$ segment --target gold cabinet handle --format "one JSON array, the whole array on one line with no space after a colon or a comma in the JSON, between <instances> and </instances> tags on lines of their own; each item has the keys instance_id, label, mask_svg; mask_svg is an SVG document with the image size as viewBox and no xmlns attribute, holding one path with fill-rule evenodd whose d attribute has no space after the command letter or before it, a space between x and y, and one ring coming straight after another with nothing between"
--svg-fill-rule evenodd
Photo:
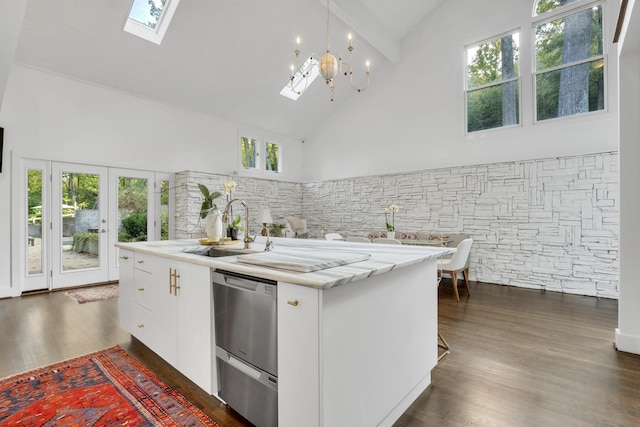
<instances>
[{"instance_id":1,"label":"gold cabinet handle","mask_svg":"<svg viewBox=\"0 0 640 427\"><path fill-rule=\"evenodd\" d=\"M287 301L287 304L291 305L295 307L296 306L298 306L298 300L293 300L295 301Z\"/></svg>"},{"instance_id":2,"label":"gold cabinet handle","mask_svg":"<svg viewBox=\"0 0 640 427\"><path fill-rule=\"evenodd\" d=\"M144 288L137 288L138 291L144 291Z\"/></svg>"},{"instance_id":3,"label":"gold cabinet handle","mask_svg":"<svg viewBox=\"0 0 640 427\"><path fill-rule=\"evenodd\" d=\"M144 324L138 324L137 327L140 328L144 328Z\"/></svg>"},{"instance_id":4,"label":"gold cabinet handle","mask_svg":"<svg viewBox=\"0 0 640 427\"><path fill-rule=\"evenodd\" d=\"M179 276L181 275L177 274L177 270L178 269L174 270L174 276L173 274L174 280L173 288L174 290L174 295L177 296L177 290L181 288L180 287L177 283L177 279L181 277Z\"/></svg>"},{"instance_id":5,"label":"gold cabinet handle","mask_svg":"<svg viewBox=\"0 0 640 427\"><path fill-rule=\"evenodd\" d=\"M138 264L142 264L145 262L142 260L138 260L137 262Z\"/></svg>"},{"instance_id":6,"label":"gold cabinet handle","mask_svg":"<svg viewBox=\"0 0 640 427\"><path fill-rule=\"evenodd\" d=\"M177 279L181 276L177 274L177 269L174 269L170 268L169 271L169 293L172 294L172 293L177 296L177 291L180 287L177 283Z\"/></svg>"},{"instance_id":7,"label":"gold cabinet handle","mask_svg":"<svg viewBox=\"0 0 640 427\"><path fill-rule=\"evenodd\" d=\"M120 256L119 258L124 260L128 260L130 258L127 256Z\"/></svg>"}]
</instances>

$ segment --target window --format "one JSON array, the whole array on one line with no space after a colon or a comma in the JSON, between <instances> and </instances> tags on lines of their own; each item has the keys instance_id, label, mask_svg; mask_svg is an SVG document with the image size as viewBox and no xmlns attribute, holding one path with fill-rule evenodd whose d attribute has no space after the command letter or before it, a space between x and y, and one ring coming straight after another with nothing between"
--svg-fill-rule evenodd
<instances>
[{"instance_id":1,"label":"window","mask_svg":"<svg viewBox=\"0 0 640 427\"><path fill-rule=\"evenodd\" d=\"M538 0L535 8L536 14L533 26L535 38L535 65L534 69L535 93L535 112L537 121L586 113L604 109L605 86L604 81L605 59L603 49L603 11L602 4L589 4L585 1L575 0Z\"/></svg>"},{"instance_id":2,"label":"window","mask_svg":"<svg viewBox=\"0 0 640 427\"><path fill-rule=\"evenodd\" d=\"M123 30L153 43L160 45L180 0L134 0Z\"/></svg>"},{"instance_id":3,"label":"window","mask_svg":"<svg viewBox=\"0 0 640 427\"><path fill-rule=\"evenodd\" d=\"M279 145L274 143L266 142L266 170L275 172L279 172Z\"/></svg>"},{"instance_id":4,"label":"window","mask_svg":"<svg viewBox=\"0 0 640 427\"><path fill-rule=\"evenodd\" d=\"M255 169L264 170L277 173L281 171L281 148L279 144L271 142L263 142L257 139L246 137L240 137L240 148L241 166L245 169ZM264 152L264 161L259 160L262 156Z\"/></svg>"},{"instance_id":5,"label":"window","mask_svg":"<svg viewBox=\"0 0 640 427\"><path fill-rule=\"evenodd\" d=\"M466 108L467 132L471 132L500 127L520 124L520 106L519 95L520 89L519 66L519 32L512 32L491 40L472 45L466 48L467 65L466 70Z\"/></svg>"},{"instance_id":6,"label":"window","mask_svg":"<svg viewBox=\"0 0 640 427\"><path fill-rule=\"evenodd\" d=\"M282 95L295 101L299 98L311 84L319 75L318 61L311 57L309 57L299 68L283 88L280 93ZM292 65L292 73L294 67Z\"/></svg>"},{"instance_id":7,"label":"window","mask_svg":"<svg viewBox=\"0 0 640 427\"><path fill-rule=\"evenodd\" d=\"M241 141L240 145L241 151L241 163L243 168L248 169L253 169L257 167L256 157L258 156L257 151L257 141L254 139L245 137L241 137Z\"/></svg>"}]
</instances>

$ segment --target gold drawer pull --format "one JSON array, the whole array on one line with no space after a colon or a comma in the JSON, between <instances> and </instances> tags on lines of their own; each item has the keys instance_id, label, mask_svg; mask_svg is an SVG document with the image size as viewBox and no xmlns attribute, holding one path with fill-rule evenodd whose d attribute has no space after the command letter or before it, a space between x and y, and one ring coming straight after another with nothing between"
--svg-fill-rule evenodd
<instances>
[{"instance_id":1,"label":"gold drawer pull","mask_svg":"<svg viewBox=\"0 0 640 427\"><path fill-rule=\"evenodd\" d=\"M298 300L293 300L295 301L287 301L288 304L293 306L295 306L293 307L298 306Z\"/></svg>"},{"instance_id":2,"label":"gold drawer pull","mask_svg":"<svg viewBox=\"0 0 640 427\"><path fill-rule=\"evenodd\" d=\"M128 260L130 258L127 256L120 256L119 258L124 260Z\"/></svg>"},{"instance_id":3,"label":"gold drawer pull","mask_svg":"<svg viewBox=\"0 0 640 427\"><path fill-rule=\"evenodd\" d=\"M145 262L142 260L138 260L137 262L138 264L142 264Z\"/></svg>"},{"instance_id":4,"label":"gold drawer pull","mask_svg":"<svg viewBox=\"0 0 640 427\"><path fill-rule=\"evenodd\" d=\"M144 324L138 324L138 326L137 324L138 328L144 328Z\"/></svg>"},{"instance_id":5,"label":"gold drawer pull","mask_svg":"<svg viewBox=\"0 0 640 427\"><path fill-rule=\"evenodd\" d=\"M139 288L136 290L140 291L144 291L144 288Z\"/></svg>"}]
</instances>

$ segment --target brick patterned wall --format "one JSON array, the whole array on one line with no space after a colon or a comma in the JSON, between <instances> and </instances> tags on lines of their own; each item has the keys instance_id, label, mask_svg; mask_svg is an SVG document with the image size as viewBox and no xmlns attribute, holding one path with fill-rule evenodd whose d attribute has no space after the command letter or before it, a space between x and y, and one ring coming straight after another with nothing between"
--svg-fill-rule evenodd
<instances>
[{"instance_id":1,"label":"brick patterned wall","mask_svg":"<svg viewBox=\"0 0 640 427\"><path fill-rule=\"evenodd\" d=\"M302 217L302 184L263 179L186 171L175 174L176 221L176 239L205 237L204 228L204 221L200 221L199 214L202 202L202 196L197 184L203 184L211 191L219 191L223 193L223 183L233 179L237 184L236 190L233 194L233 198L243 199L249 205L250 221L250 228L253 235L259 228L257 217L260 208L269 208L274 222L284 223L284 216L293 216ZM244 207L237 201L233 206L234 214L242 214L244 223ZM219 200L218 206L222 211L227 203L224 195Z\"/></svg>"},{"instance_id":2,"label":"brick patterned wall","mask_svg":"<svg viewBox=\"0 0 640 427\"><path fill-rule=\"evenodd\" d=\"M426 231L468 233L475 239L471 255L471 278L486 282L612 298L618 298L619 195L618 164L617 152L590 155L482 165L307 183L303 184L303 212L313 234L314 229L340 233L344 236L361 235L386 229L383 207L394 202L402 207L395 220L397 231Z\"/></svg>"},{"instance_id":3,"label":"brick patterned wall","mask_svg":"<svg viewBox=\"0 0 640 427\"><path fill-rule=\"evenodd\" d=\"M294 183L233 176L239 187L234 196L246 200L250 204L251 222L257 231L256 217L259 207L270 207L275 222L282 222L284 217L291 215L307 219L311 237L319 237L328 232L337 232L343 235L362 235L385 229L384 206L394 202L402 207L395 219L396 230L471 234L474 240L471 256L471 278L486 282L618 299L619 194L618 153L601 153L591 155L491 164L303 183ZM221 191L229 176L191 172L176 173L176 238L203 237L198 220L201 199L198 182Z\"/></svg>"}]
</instances>

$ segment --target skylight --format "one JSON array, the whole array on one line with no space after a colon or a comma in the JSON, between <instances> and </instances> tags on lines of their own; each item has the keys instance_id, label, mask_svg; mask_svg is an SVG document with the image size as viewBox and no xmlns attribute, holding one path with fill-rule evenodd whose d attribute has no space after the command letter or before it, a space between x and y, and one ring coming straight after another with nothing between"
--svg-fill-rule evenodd
<instances>
[{"instance_id":1,"label":"skylight","mask_svg":"<svg viewBox=\"0 0 640 427\"><path fill-rule=\"evenodd\" d=\"M175 11L180 0L133 0L133 2L127 20L125 24L124 31L159 45L161 43Z\"/></svg>"},{"instance_id":2,"label":"skylight","mask_svg":"<svg viewBox=\"0 0 640 427\"><path fill-rule=\"evenodd\" d=\"M319 75L318 61L311 57L309 57L300 67L296 73L294 74L293 81L290 80L281 91L280 94L295 101L311 84Z\"/></svg>"}]
</instances>

